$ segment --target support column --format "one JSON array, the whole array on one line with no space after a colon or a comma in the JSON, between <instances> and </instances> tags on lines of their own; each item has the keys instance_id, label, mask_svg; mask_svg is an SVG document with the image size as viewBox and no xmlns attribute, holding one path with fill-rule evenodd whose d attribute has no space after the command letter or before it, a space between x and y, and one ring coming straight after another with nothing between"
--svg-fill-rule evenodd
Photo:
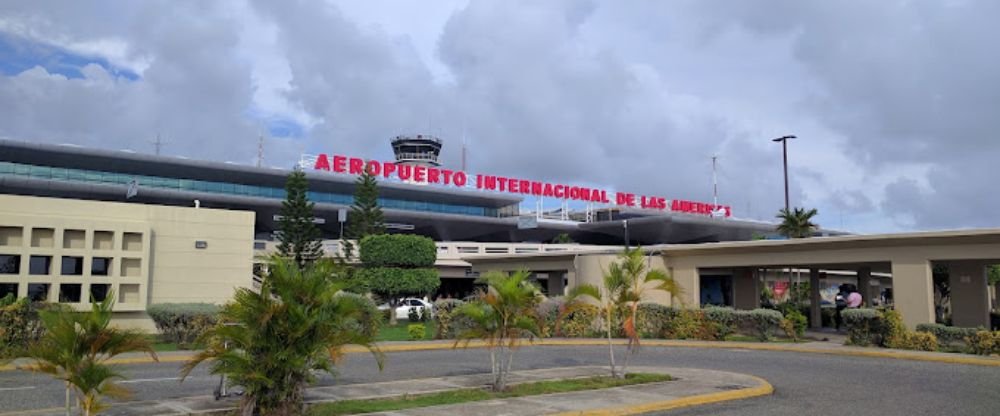
<instances>
[{"instance_id":1,"label":"support column","mask_svg":"<svg viewBox=\"0 0 1000 416\"><path fill-rule=\"evenodd\" d=\"M863 302L862 307L869 307L872 305L871 298L871 267L862 267L857 269L857 284L859 293L862 295Z\"/></svg>"},{"instance_id":2,"label":"support column","mask_svg":"<svg viewBox=\"0 0 1000 416\"><path fill-rule=\"evenodd\" d=\"M760 301L758 282L753 269L749 268L737 268L732 271L733 293L733 305L735 309L751 310L759 307Z\"/></svg>"},{"instance_id":3,"label":"support column","mask_svg":"<svg viewBox=\"0 0 1000 416\"><path fill-rule=\"evenodd\" d=\"M696 267L672 267L670 271L672 276L683 292L677 300L681 304L673 306L678 306L688 308L700 308L700 276Z\"/></svg>"},{"instance_id":4,"label":"support column","mask_svg":"<svg viewBox=\"0 0 1000 416\"><path fill-rule=\"evenodd\" d=\"M984 327L989 328L990 324L987 269L985 261L951 261L949 265L949 276L951 291L952 325L959 327Z\"/></svg>"},{"instance_id":5,"label":"support column","mask_svg":"<svg viewBox=\"0 0 1000 416\"><path fill-rule=\"evenodd\" d=\"M549 297L558 296L564 296L565 294L564 276L567 274L563 271L556 271L548 273L547 290Z\"/></svg>"},{"instance_id":6,"label":"support column","mask_svg":"<svg viewBox=\"0 0 1000 416\"><path fill-rule=\"evenodd\" d=\"M933 281L930 261L923 258L898 258L891 261L892 272L893 294L895 310L899 311L905 324L911 329L915 329L916 325L923 323L934 323Z\"/></svg>"},{"instance_id":7,"label":"support column","mask_svg":"<svg viewBox=\"0 0 1000 416\"><path fill-rule=\"evenodd\" d=\"M810 316L811 328L817 329L822 327L822 320L820 300L820 276L819 269L815 268L810 268Z\"/></svg>"}]
</instances>

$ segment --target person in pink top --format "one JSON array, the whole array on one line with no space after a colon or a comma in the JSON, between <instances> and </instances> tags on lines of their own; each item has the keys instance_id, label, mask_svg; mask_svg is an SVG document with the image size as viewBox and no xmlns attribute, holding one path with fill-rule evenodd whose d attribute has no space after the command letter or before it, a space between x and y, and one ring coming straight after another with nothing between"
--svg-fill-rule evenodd
<instances>
[{"instance_id":1,"label":"person in pink top","mask_svg":"<svg viewBox=\"0 0 1000 416\"><path fill-rule=\"evenodd\" d=\"M863 302L863 298L861 294L856 291L852 291L847 297L847 308L860 308Z\"/></svg>"}]
</instances>

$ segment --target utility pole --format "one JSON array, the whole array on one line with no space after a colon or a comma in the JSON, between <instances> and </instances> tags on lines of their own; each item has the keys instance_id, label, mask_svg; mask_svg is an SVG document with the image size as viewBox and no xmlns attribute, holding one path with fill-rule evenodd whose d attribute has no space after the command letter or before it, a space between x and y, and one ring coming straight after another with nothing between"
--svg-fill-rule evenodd
<instances>
[{"instance_id":1,"label":"utility pole","mask_svg":"<svg viewBox=\"0 0 1000 416\"><path fill-rule=\"evenodd\" d=\"M155 155L159 156L161 152L161 147L166 143L161 140L161 137L159 133L157 133L156 140L152 142L151 142L154 146L155 151Z\"/></svg>"},{"instance_id":2,"label":"utility pole","mask_svg":"<svg viewBox=\"0 0 1000 416\"><path fill-rule=\"evenodd\" d=\"M787 145L787 140L798 138L794 135L787 135L772 139L773 142L781 142L783 149L784 182L785 211L790 213L789 193L788 170Z\"/></svg>"},{"instance_id":3,"label":"utility pole","mask_svg":"<svg viewBox=\"0 0 1000 416\"><path fill-rule=\"evenodd\" d=\"M713 191L713 212L718 206L718 200L717 177L717 162L718 156L716 155L711 156L712 162L712 169Z\"/></svg>"}]
</instances>

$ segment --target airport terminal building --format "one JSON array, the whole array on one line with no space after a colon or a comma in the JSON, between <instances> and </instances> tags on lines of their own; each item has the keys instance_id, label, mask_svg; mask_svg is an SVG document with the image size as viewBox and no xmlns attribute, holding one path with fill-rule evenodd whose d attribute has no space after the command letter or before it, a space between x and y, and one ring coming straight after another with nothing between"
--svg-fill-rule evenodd
<instances>
[{"instance_id":1,"label":"airport terminal building","mask_svg":"<svg viewBox=\"0 0 1000 416\"><path fill-rule=\"evenodd\" d=\"M306 156L299 163L309 179L310 195L328 254L338 253L343 214L352 202L356 176L366 170L380 177L380 202L390 231L425 235L438 242L442 294L468 291L480 270L531 268L547 293L557 296L573 285L598 281L601 268L625 242L644 245L686 287L687 305L709 302L739 307L755 306L760 283L768 279L754 270L791 266L817 271L808 278L823 279L844 270L860 283L898 287L902 283L896 260L915 251L899 248L899 256L823 257L822 253L806 257L794 253L822 247L750 239L774 234L775 224L735 219L727 206L468 172L441 166L436 159L442 142L429 136L402 136L391 140L397 160L386 162L333 154ZM87 307L89 299L117 294L117 320L150 329L145 307L156 303L228 301L235 288L254 285L254 259L272 248L288 170L77 147L0 140L0 293ZM906 267L918 286L904 285L897 295L911 292L919 298L908 308L908 324L928 321L926 301L934 296L926 273L915 264L949 260L927 254ZM986 296L985 278L980 279L981 266L996 259L975 250L964 250L954 260L969 260L966 254L975 253L977 263L961 263L971 272L955 285L976 284L968 296ZM966 319L980 323L989 299L979 297ZM948 240L971 244L981 240L994 245L993 237L978 236ZM548 244L559 234L569 234L575 244ZM712 257L729 251L740 254L734 257ZM536 201L534 209L526 208L528 197ZM851 236L811 239L832 241ZM910 243L888 240L901 247ZM768 250L789 251L780 256Z\"/></svg>"}]
</instances>

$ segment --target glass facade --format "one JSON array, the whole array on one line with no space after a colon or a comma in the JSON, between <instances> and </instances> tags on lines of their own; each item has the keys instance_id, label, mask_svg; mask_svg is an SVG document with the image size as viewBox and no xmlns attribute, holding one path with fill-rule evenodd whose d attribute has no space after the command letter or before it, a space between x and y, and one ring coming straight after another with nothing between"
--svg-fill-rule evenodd
<instances>
[{"instance_id":1,"label":"glass facade","mask_svg":"<svg viewBox=\"0 0 1000 416\"><path fill-rule=\"evenodd\" d=\"M285 191L281 188L199 180L170 178L76 169L50 167L8 162L0 162L0 176L21 176L53 180L126 185L135 179L140 187L145 187L235 195L281 199L285 199ZM492 217L499 216L498 209L487 207L385 198L379 198L379 203L382 208ZM353 201L353 195L311 191L307 194L312 202L350 205Z\"/></svg>"}]
</instances>

